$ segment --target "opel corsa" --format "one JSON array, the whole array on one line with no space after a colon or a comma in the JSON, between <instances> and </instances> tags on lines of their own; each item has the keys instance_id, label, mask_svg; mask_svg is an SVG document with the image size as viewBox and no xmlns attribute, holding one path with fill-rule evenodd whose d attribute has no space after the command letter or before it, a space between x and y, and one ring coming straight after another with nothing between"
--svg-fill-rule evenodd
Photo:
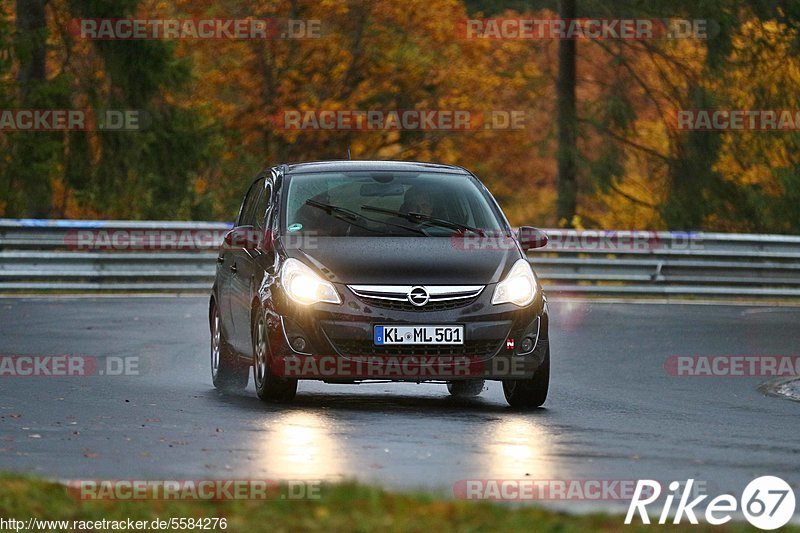
<instances>
[{"instance_id":1,"label":"opel corsa","mask_svg":"<svg viewBox=\"0 0 800 533\"><path fill-rule=\"evenodd\" d=\"M375 381L442 382L453 396L478 396L487 380L501 380L507 402L514 407L538 407L545 402L549 387L550 361L547 303L539 282L526 257L527 250L544 246L548 236L531 226L513 231L495 199L477 177L461 167L417 162L365 161L331 161L277 166L261 172L248 189L234 226L221 243L209 310L212 381L217 388L230 391L247 387L251 366L257 395L264 401L289 402L295 397L299 379L313 379L333 383L357 383Z\"/></svg>"}]
</instances>

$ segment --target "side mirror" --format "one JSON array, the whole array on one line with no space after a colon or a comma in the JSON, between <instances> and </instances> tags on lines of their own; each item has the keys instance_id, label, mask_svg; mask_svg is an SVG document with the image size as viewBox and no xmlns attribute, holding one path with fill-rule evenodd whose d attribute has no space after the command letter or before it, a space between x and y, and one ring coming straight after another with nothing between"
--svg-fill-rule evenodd
<instances>
[{"instance_id":1,"label":"side mirror","mask_svg":"<svg viewBox=\"0 0 800 533\"><path fill-rule=\"evenodd\" d=\"M518 239L523 250L527 252L529 249L541 248L547 245L548 241L547 235L543 230L528 226L521 226L518 231Z\"/></svg>"},{"instance_id":2,"label":"side mirror","mask_svg":"<svg viewBox=\"0 0 800 533\"><path fill-rule=\"evenodd\" d=\"M272 241L268 242L264 233L257 230L252 226L240 226L234 228L225 234L223 241L223 247L227 249L267 250L272 248Z\"/></svg>"}]
</instances>

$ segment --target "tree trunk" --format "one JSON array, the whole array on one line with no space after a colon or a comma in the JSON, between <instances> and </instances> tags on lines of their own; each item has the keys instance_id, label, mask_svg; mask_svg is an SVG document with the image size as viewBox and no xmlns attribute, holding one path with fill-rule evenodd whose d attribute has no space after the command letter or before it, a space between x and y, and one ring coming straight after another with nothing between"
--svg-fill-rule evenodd
<instances>
[{"instance_id":1,"label":"tree trunk","mask_svg":"<svg viewBox=\"0 0 800 533\"><path fill-rule=\"evenodd\" d=\"M558 132L557 163L557 216L559 225L571 227L576 210L577 197L576 168L577 151L576 144L576 131L577 127L576 114L576 40L562 38L559 42L559 66L557 84L557 110ZM563 20L576 18L576 0L559 0L559 16Z\"/></svg>"},{"instance_id":2,"label":"tree trunk","mask_svg":"<svg viewBox=\"0 0 800 533\"><path fill-rule=\"evenodd\" d=\"M7 209L7 216L19 215L36 218L46 218L50 216L52 203L50 174L53 170L57 152L60 148L57 133L17 134L12 150L14 160L11 189L16 191L17 201ZM19 89L19 99L14 103L22 109L46 109L53 106L47 92L46 65L46 50L47 28L45 6L48 0L16 0L16 35L14 40L15 54L19 62L17 78Z\"/></svg>"},{"instance_id":3,"label":"tree trunk","mask_svg":"<svg viewBox=\"0 0 800 533\"><path fill-rule=\"evenodd\" d=\"M20 86L22 104L26 103L34 86L44 81L46 77L46 19L45 8L46 0L16 0L16 21L18 32L17 54L20 60L18 79Z\"/></svg>"}]
</instances>

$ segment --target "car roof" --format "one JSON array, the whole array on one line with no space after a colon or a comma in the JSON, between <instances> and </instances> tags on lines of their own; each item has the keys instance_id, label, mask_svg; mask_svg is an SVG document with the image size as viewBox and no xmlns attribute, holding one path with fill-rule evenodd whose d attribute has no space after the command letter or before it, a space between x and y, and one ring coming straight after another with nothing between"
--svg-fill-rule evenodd
<instances>
[{"instance_id":1,"label":"car roof","mask_svg":"<svg viewBox=\"0 0 800 533\"><path fill-rule=\"evenodd\" d=\"M333 160L290 164L285 167L287 174L311 173L320 172L340 172L373 171L400 172L398 171L421 172L425 171L432 172L455 173L469 175L468 171L461 167L449 165L424 162L380 160Z\"/></svg>"}]
</instances>

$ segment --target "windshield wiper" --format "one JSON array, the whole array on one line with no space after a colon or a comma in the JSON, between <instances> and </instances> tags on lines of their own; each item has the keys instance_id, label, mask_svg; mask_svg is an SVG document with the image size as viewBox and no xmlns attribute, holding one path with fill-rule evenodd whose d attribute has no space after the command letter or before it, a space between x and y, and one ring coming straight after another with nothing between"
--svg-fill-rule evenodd
<instances>
[{"instance_id":1,"label":"windshield wiper","mask_svg":"<svg viewBox=\"0 0 800 533\"><path fill-rule=\"evenodd\" d=\"M306 204L323 210L329 214L337 213L350 220L360 220L364 218L363 216L355 212L345 208L322 202L310 199L305 202Z\"/></svg>"},{"instance_id":2,"label":"windshield wiper","mask_svg":"<svg viewBox=\"0 0 800 533\"><path fill-rule=\"evenodd\" d=\"M474 228L468 225L454 222L430 216L425 214L414 212L403 212L366 205L360 207L365 210L378 212L392 215L400 217L412 222L425 222L432 225L460 231L470 231L484 237L484 231L478 228Z\"/></svg>"},{"instance_id":3,"label":"windshield wiper","mask_svg":"<svg viewBox=\"0 0 800 533\"><path fill-rule=\"evenodd\" d=\"M368 221L396 227L420 234L425 235L425 232L419 229L391 223L370 218L343 207L314 200L309 198L305 203L311 206L321 209L330 215L343 218L351 222L360 221ZM352 224L368 231L378 232L378 230L356 224Z\"/></svg>"}]
</instances>

